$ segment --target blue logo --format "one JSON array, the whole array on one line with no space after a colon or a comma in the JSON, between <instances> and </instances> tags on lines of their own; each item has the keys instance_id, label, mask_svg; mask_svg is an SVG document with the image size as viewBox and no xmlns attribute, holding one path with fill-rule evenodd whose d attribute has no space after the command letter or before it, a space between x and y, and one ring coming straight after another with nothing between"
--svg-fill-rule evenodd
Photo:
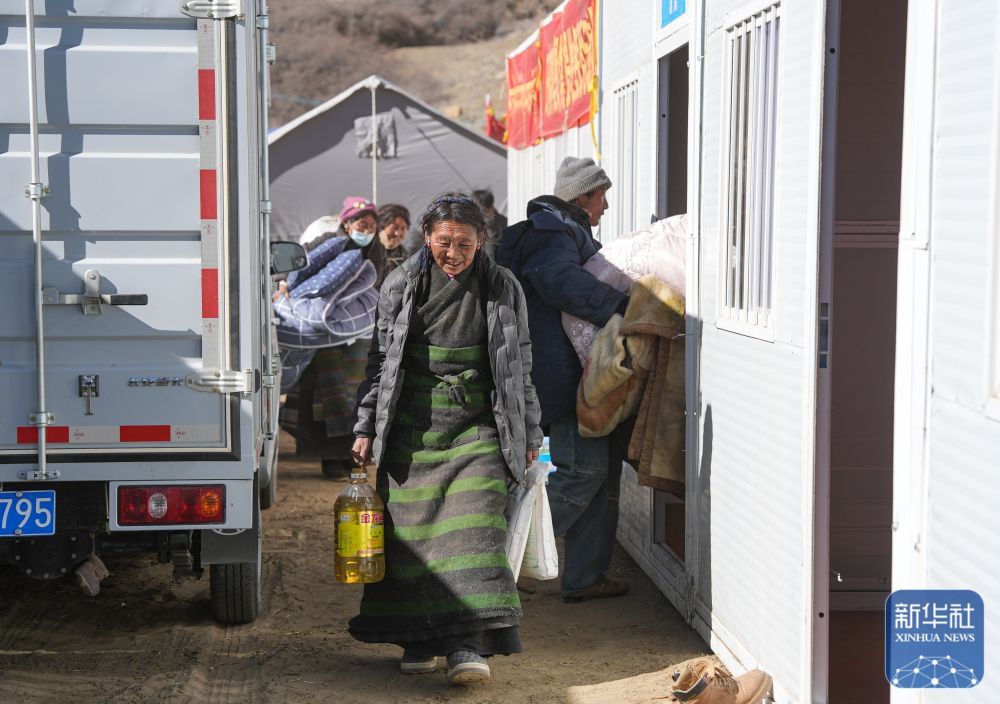
<instances>
[{"instance_id":1,"label":"blue logo","mask_svg":"<svg viewBox=\"0 0 1000 704\"><path fill-rule=\"evenodd\" d=\"M970 590L901 590L892 593L886 603L885 613L886 653L886 677L893 686L908 689L924 688L937 689L972 688L982 681L984 665L984 604L979 594Z\"/></svg>"},{"instance_id":2,"label":"blue logo","mask_svg":"<svg viewBox=\"0 0 1000 704\"><path fill-rule=\"evenodd\" d=\"M683 15L686 9L686 0L661 0L661 28L666 26Z\"/></svg>"}]
</instances>

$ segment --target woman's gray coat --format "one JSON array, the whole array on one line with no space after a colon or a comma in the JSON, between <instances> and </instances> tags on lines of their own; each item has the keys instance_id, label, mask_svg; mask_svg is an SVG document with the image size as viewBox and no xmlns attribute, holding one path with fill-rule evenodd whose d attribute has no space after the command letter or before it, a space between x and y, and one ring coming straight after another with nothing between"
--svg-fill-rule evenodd
<instances>
[{"instance_id":1,"label":"woman's gray coat","mask_svg":"<svg viewBox=\"0 0 1000 704\"><path fill-rule=\"evenodd\" d=\"M515 276L479 251L474 263L485 282L489 356L496 390L492 394L494 415L499 433L503 457L513 477L520 482L525 475L527 451L541 448L543 434L540 425L540 406L531 379L532 355L524 294ZM435 266L426 249L422 249L389 274L380 291L376 334L373 338L366 370L366 380L359 389L354 434L375 438L372 458L377 467L382 463L386 438L392 422L405 371L401 365L409 327L417 281L427 266Z\"/></svg>"}]
</instances>

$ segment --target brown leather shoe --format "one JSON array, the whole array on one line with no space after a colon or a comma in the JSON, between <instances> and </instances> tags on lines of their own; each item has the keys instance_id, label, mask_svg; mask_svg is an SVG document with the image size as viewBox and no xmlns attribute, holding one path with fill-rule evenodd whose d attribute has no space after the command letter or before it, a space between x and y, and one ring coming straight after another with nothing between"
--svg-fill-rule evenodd
<instances>
[{"instance_id":1,"label":"brown leather shoe","mask_svg":"<svg viewBox=\"0 0 1000 704\"><path fill-rule=\"evenodd\" d=\"M670 701L688 704L760 704L771 701L772 678L761 670L753 670L735 678L729 672L726 668L710 658L696 658L684 664L682 669L674 672L673 677L675 684L671 691L672 697Z\"/></svg>"},{"instance_id":2,"label":"brown leather shoe","mask_svg":"<svg viewBox=\"0 0 1000 704\"><path fill-rule=\"evenodd\" d=\"M612 598L625 595L629 590L629 586L627 582L610 578L602 574L594 584L582 590L572 593L564 594L562 598L565 603L578 603L589 599Z\"/></svg>"}]
</instances>

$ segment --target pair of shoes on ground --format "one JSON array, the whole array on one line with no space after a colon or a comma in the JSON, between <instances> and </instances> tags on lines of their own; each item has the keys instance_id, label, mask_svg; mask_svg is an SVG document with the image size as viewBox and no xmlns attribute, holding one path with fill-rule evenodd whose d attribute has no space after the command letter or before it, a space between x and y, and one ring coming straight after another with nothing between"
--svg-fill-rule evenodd
<instances>
[{"instance_id":1,"label":"pair of shoes on ground","mask_svg":"<svg viewBox=\"0 0 1000 704\"><path fill-rule=\"evenodd\" d=\"M447 656L447 670L446 677L449 684L464 685L484 682L490 679L491 674L489 666L484 658L475 653L467 651L458 651ZM436 672L438 666L438 657L424 656L405 651L399 665L402 674L423 674Z\"/></svg>"},{"instance_id":2,"label":"pair of shoes on ground","mask_svg":"<svg viewBox=\"0 0 1000 704\"><path fill-rule=\"evenodd\" d=\"M629 589L628 583L623 580L617 580L602 574L594 584L580 591L568 593L564 593L562 598L565 603L576 603L591 599L612 598L625 595Z\"/></svg>"},{"instance_id":3,"label":"pair of shoes on ground","mask_svg":"<svg viewBox=\"0 0 1000 704\"><path fill-rule=\"evenodd\" d=\"M726 668L710 658L697 658L683 664L681 669L674 672L672 676L674 683L669 701L687 704L762 704L771 701L772 677L760 670L753 670L737 677L733 677Z\"/></svg>"}]
</instances>

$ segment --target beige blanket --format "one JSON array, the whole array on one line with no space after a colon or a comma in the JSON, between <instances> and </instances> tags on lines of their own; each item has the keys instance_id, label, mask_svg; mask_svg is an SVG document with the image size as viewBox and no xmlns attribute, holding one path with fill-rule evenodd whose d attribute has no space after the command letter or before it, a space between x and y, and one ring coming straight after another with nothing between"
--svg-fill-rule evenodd
<instances>
[{"instance_id":1,"label":"beige blanket","mask_svg":"<svg viewBox=\"0 0 1000 704\"><path fill-rule=\"evenodd\" d=\"M632 288L625 318L616 315L595 337L578 391L577 409L580 431L586 438L608 435L625 418L636 414L636 425L631 439L629 457L637 462L640 483L676 491L684 476L684 347L683 336L685 313L683 295L656 276L648 275L639 279Z\"/></svg>"}]
</instances>

